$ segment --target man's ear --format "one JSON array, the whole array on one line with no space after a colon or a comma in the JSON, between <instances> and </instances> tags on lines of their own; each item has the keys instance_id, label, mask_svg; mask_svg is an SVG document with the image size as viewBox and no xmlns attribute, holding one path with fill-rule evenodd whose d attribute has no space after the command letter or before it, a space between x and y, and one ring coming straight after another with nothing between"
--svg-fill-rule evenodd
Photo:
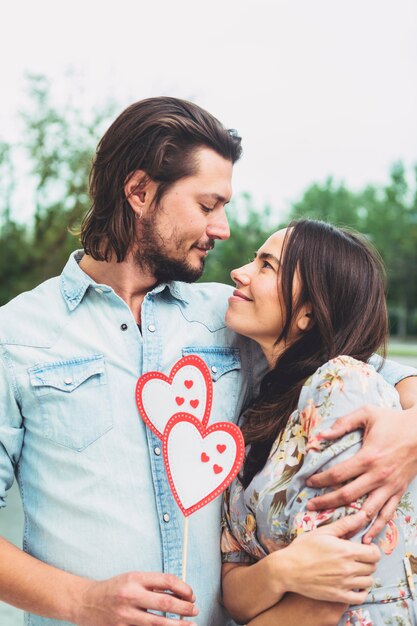
<instances>
[{"instance_id":1,"label":"man's ear","mask_svg":"<svg viewBox=\"0 0 417 626\"><path fill-rule=\"evenodd\" d=\"M156 191L157 185L143 170L136 170L131 174L130 174L125 183L124 190L126 198L135 214L141 217L151 205Z\"/></svg>"},{"instance_id":2,"label":"man's ear","mask_svg":"<svg viewBox=\"0 0 417 626\"><path fill-rule=\"evenodd\" d=\"M312 326L314 317L311 306L310 304L305 304L302 308L298 315L296 323L299 330L303 332L307 330Z\"/></svg>"}]
</instances>

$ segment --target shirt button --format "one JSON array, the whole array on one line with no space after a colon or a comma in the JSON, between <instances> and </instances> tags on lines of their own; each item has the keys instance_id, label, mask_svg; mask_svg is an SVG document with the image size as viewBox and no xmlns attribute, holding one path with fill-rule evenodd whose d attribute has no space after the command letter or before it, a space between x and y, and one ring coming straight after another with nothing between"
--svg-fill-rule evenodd
<instances>
[{"instance_id":1,"label":"shirt button","mask_svg":"<svg viewBox=\"0 0 417 626\"><path fill-rule=\"evenodd\" d=\"M156 328L154 324L150 324L149 326L148 324L148 331L153 333L154 331L155 333Z\"/></svg>"},{"instance_id":2,"label":"shirt button","mask_svg":"<svg viewBox=\"0 0 417 626\"><path fill-rule=\"evenodd\" d=\"M216 366L212 365L214 366L211 366L211 370L213 373L217 373L217 371L218 371Z\"/></svg>"},{"instance_id":3,"label":"shirt button","mask_svg":"<svg viewBox=\"0 0 417 626\"><path fill-rule=\"evenodd\" d=\"M97 287L96 289L95 287L95 291L99 294L102 294L103 292L103 290L102 289Z\"/></svg>"},{"instance_id":4,"label":"shirt button","mask_svg":"<svg viewBox=\"0 0 417 626\"><path fill-rule=\"evenodd\" d=\"M161 452L161 451L160 447L156 446L154 449L154 451L155 455L160 456Z\"/></svg>"},{"instance_id":5,"label":"shirt button","mask_svg":"<svg viewBox=\"0 0 417 626\"><path fill-rule=\"evenodd\" d=\"M121 324L120 328L122 331L126 331L128 329L128 325L126 323L122 323L124 324Z\"/></svg>"},{"instance_id":6,"label":"shirt button","mask_svg":"<svg viewBox=\"0 0 417 626\"><path fill-rule=\"evenodd\" d=\"M170 515L168 513L164 513L163 518L164 522L168 523L170 520Z\"/></svg>"},{"instance_id":7,"label":"shirt button","mask_svg":"<svg viewBox=\"0 0 417 626\"><path fill-rule=\"evenodd\" d=\"M67 376L64 380L64 382L67 386L68 385L72 384L73 380L72 378L68 377Z\"/></svg>"}]
</instances>

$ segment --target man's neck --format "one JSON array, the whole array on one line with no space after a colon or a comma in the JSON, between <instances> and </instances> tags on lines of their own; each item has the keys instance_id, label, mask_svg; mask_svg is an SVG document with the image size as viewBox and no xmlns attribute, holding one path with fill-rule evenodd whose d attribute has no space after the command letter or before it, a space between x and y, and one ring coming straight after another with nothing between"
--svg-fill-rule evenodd
<instances>
[{"instance_id":1,"label":"man's neck","mask_svg":"<svg viewBox=\"0 0 417 626\"><path fill-rule=\"evenodd\" d=\"M137 322L140 323L141 317L141 306L145 295L157 285L154 277L141 272L131 259L119 263L114 259L107 261L98 261L93 259L90 255L84 254L79 264L80 268L97 283L108 285L124 300L131 310Z\"/></svg>"}]
</instances>

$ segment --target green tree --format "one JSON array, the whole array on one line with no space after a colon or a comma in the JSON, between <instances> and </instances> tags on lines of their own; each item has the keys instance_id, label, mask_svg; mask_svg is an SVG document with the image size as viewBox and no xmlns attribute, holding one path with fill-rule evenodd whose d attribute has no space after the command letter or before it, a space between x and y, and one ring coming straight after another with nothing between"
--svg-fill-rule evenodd
<instances>
[{"instance_id":1,"label":"green tree","mask_svg":"<svg viewBox=\"0 0 417 626\"><path fill-rule=\"evenodd\" d=\"M20 146L31 166L30 182L34 189L34 214L32 223L22 224L14 219L11 208L17 185L11 174L14 150L18 147L4 143L0 144L0 168L3 180L8 181L7 193L3 194L2 227L0 237L0 299L2 304L17 294L60 272L70 253L77 245L77 240L71 232L79 226L81 218L89 207L88 188L88 176L101 125L110 115L110 106L102 110L86 122L79 110L69 106L59 109L52 103L50 84L44 76L28 76L28 89L30 97L30 109L22 115L24 126L24 143Z\"/></svg>"},{"instance_id":2,"label":"green tree","mask_svg":"<svg viewBox=\"0 0 417 626\"><path fill-rule=\"evenodd\" d=\"M324 184L316 183L307 188L302 197L299 201L293 204L290 215L291 219L303 218L318 219L324 220L339 226L348 226L362 230L364 226L357 195L347 189L343 183L336 184L332 177L328 177Z\"/></svg>"},{"instance_id":3,"label":"green tree","mask_svg":"<svg viewBox=\"0 0 417 626\"><path fill-rule=\"evenodd\" d=\"M406 172L402 163L395 163L391 169L389 183L385 186L369 185L364 189L356 193L348 190L343 184L336 185L331 177L323 184L315 183L308 188L301 199L293 205L290 218L307 217L326 220L336 225L352 227L367 235L382 256L387 270L388 286L388 301L394 330L402 337L411 332L417 333L417 327L413 325L417 308L417 167L414 172L414 180L412 184L408 182Z\"/></svg>"},{"instance_id":4,"label":"green tree","mask_svg":"<svg viewBox=\"0 0 417 626\"><path fill-rule=\"evenodd\" d=\"M366 208L366 231L383 258L387 269L388 285L388 301L390 306L392 319L395 324L395 329L400 336L405 337L408 333L417 332L417 327L412 327L412 321L417 305L417 171L414 169L414 184L410 185L407 180L406 172L402 163L395 163L391 170L389 183L381 189L369 186L359 196L360 204Z\"/></svg>"}]
</instances>

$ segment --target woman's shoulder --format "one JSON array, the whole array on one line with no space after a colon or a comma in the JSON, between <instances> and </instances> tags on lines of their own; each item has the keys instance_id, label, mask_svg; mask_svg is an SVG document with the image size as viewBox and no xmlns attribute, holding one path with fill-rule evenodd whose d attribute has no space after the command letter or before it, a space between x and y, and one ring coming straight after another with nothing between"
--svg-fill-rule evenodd
<instances>
[{"instance_id":1,"label":"woman's shoulder","mask_svg":"<svg viewBox=\"0 0 417 626\"><path fill-rule=\"evenodd\" d=\"M370 364L346 355L339 355L323 364L315 371L313 375L309 377L304 384L304 386L308 386L319 380L325 380L331 383L334 379L335 383L341 376L352 377L358 377L374 378L379 376L379 375L374 366Z\"/></svg>"},{"instance_id":2,"label":"woman's shoulder","mask_svg":"<svg viewBox=\"0 0 417 626\"><path fill-rule=\"evenodd\" d=\"M314 398L317 401L324 397L341 393L347 393L355 390L362 395L372 389L377 389L389 393L389 390L394 391L392 387L385 382L383 378L377 371L373 365L367 363L346 355L339 355L320 366L313 375L306 380L302 389L300 397L300 403L305 404L307 400Z\"/></svg>"}]
</instances>

